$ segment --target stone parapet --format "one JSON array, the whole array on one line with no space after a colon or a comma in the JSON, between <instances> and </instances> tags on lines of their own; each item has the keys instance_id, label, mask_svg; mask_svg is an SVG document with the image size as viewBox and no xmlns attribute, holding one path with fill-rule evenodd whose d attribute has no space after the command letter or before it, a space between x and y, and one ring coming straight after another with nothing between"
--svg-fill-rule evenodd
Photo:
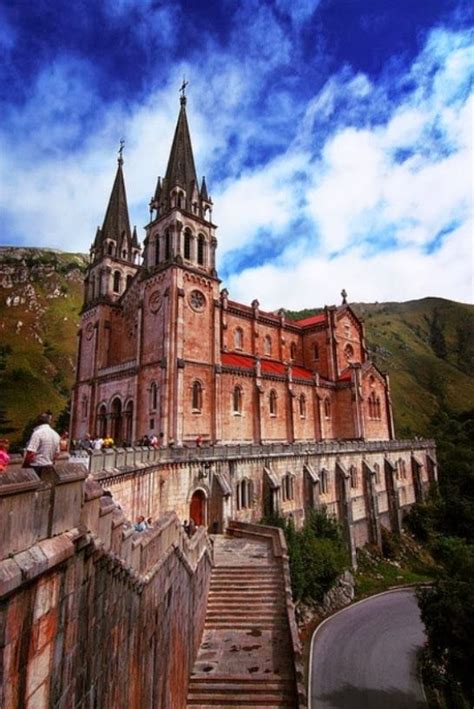
<instances>
[{"instance_id":1,"label":"stone parapet","mask_svg":"<svg viewBox=\"0 0 474 709\"><path fill-rule=\"evenodd\" d=\"M370 441L357 439L358 440L339 440L309 441L292 443L217 445L202 447L189 447L146 448L138 446L124 450L118 448L93 451L90 457L90 472L95 474L123 469L125 465L130 469L136 469L160 463L172 463L202 461L230 460L240 458L248 458L303 455L308 454L337 454L347 453L431 449L436 447L433 439L382 440Z\"/></svg>"}]
</instances>

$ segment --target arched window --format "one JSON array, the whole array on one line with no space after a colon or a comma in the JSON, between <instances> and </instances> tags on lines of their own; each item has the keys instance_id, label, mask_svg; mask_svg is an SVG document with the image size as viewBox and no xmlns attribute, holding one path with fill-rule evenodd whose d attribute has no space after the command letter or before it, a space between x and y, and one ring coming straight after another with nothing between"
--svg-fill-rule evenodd
<instances>
[{"instance_id":1,"label":"arched window","mask_svg":"<svg viewBox=\"0 0 474 709\"><path fill-rule=\"evenodd\" d=\"M133 278L133 277L130 273L126 278L126 288L128 289L132 282Z\"/></svg>"},{"instance_id":2,"label":"arched window","mask_svg":"<svg viewBox=\"0 0 474 709\"><path fill-rule=\"evenodd\" d=\"M297 350L296 343L292 342L290 348L290 356L292 360L296 360L297 352Z\"/></svg>"},{"instance_id":3,"label":"arched window","mask_svg":"<svg viewBox=\"0 0 474 709\"><path fill-rule=\"evenodd\" d=\"M301 394L299 398L299 410L300 416L301 418L305 418L306 414L306 399L304 394Z\"/></svg>"},{"instance_id":4,"label":"arched window","mask_svg":"<svg viewBox=\"0 0 474 709\"><path fill-rule=\"evenodd\" d=\"M291 473L287 473L282 480L282 498L285 502L285 500L294 500L294 477Z\"/></svg>"},{"instance_id":5,"label":"arched window","mask_svg":"<svg viewBox=\"0 0 474 709\"><path fill-rule=\"evenodd\" d=\"M99 408L98 414L97 429L97 433L101 438L105 438L107 434L107 410L105 404L102 404Z\"/></svg>"},{"instance_id":6,"label":"arched window","mask_svg":"<svg viewBox=\"0 0 474 709\"><path fill-rule=\"evenodd\" d=\"M352 346L353 345L347 344L344 349L344 353L345 357L348 362L352 361L352 360L354 356L354 350Z\"/></svg>"},{"instance_id":7,"label":"arched window","mask_svg":"<svg viewBox=\"0 0 474 709\"><path fill-rule=\"evenodd\" d=\"M404 481L407 477L406 468L406 464L404 460L400 458L398 462L397 471L397 478L400 479L404 479Z\"/></svg>"},{"instance_id":8,"label":"arched window","mask_svg":"<svg viewBox=\"0 0 474 709\"><path fill-rule=\"evenodd\" d=\"M202 405L203 393L202 386L200 382L196 380L193 384L192 389L192 411L201 413L202 409Z\"/></svg>"},{"instance_id":9,"label":"arched window","mask_svg":"<svg viewBox=\"0 0 474 709\"><path fill-rule=\"evenodd\" d=\"M236 504L238 510L247 508L251 507L253 499L253 482L250 480L245 478L239 482L236 487Z\"/></svg>"},{"instance_id":10,"label":"arched window","mask_svg":"<svg viewBox=\"0 0 474 709\"><path fill-rule=\"evenodd\" d=\"M95 291L95 287L96 281L94 275L91 279L90 284L90 295L91 299L94 299L96 294Z\"/></svg>"},{"instance_id":11,"label":"arched window","mask_svg":"<svg viewBox=\"0 0 474 709\"><path fill-rule=\"evenodd\" d=\"M109 242L108 245L107 251L108 255L113 255L113 252L114 246L112 242Z\"/></svg>"},{"instance_id":12,"label":"arched window","mask_svg":"<svg viewBox=\"0 0 474 709\"><path fill-rule=\"evenodd\" d=\"M169 260L171 256L171 236L169 230L166 230L165 237L165 260Z\"/></svg>"},{"instance_id":13,"label":"arched window","mask_svg":"<svg viewBox=\"0 0 474 709\"><path fill-rule=\"evenodd\" d=\"M199 233L198 241L197 260L199 265L204 265L205 259L204 260L205 252L205 239L203 235Z\"/></svg>"},{"instance_id":14,"label":"arched window","mask_svg":"<svg viewBox=\"0 0 474 709\"><path fill-rule=\"evenodd\" d=\"M189 229L185 229L184 240L184 258L188 260L192 259L191 258L191 233Z\"/></svg>"},{"instance_id":15,"label":"arched window","mask_svg":"<svg viewBox=\"0 0 474 709\"><path fill-rule=\"evenodd\" d=\"M181 209L182 207L182 201L183 201L182 197L182 193L178 193L176 203L178 208Z\"/></svg>"},{"instance_id":16,"label":"arched window","mask_svg":"<svg viewBox=\"0 0 474 709\"><path fill-rule=\"evenodd\" d=\"M157 407L158 399L158 388L156 382L152 382L151 386L150 387L150 411L156 411Z\"/></svg>"},{"instance_id":17,"label":"arched window","mask_svg":"<svg viewBox=\"0 0 474 709\"><path fill-rule=\"evenodd\" d=\"M239 350L243 349L243 332L242 328L238 327L237 327L234 333L234 345L235 349L239 349Z\"/></svg>"},{"instance_id":18,"label":"arched window","mask_svg":"<svg viewBox=\"0 0 474 709\"><path fill-rule=\"evenodd\" d=\"M376 419L381 419L381 406L380 399L373 390L368 399L369 418Z\"/></svg>"},{"instance_id":19,"label":"arched window","mask_svg":"<svg viewBox=\"0 0 474 709\"><path fill-rule=\"evenodd\" d=\"M326 419L330 419L331 417L331 402L329 397L324 398L324 414Z\"/></svg>"},{"instance_id":20,"label":"arched window","mask_svg":"<svg viewBox=\"0 0 474 709\"><path fill-rule=\"evenodd\" d=\"M239 413L239 415L242 411L242 390L240 386L235 386L233 392L233 412L235 413Z\"/></svg>"},{"instance_id":21,"label":"arched window","mask_svg":"<svg viewBox=\"0 0 474 709\"><path fill-rule=\"evenodd\" d=\"M381 404L380 399L381 398L377 397L375 403L375 411L376 417L377 419L381 419Z\"/></svg>"},{"instance_id":22,"label":"arched window","mask_svg":"<svg viewBox=\"0 0 474 709\"><path fill-rule=\"evenodd\" d=\"M319 348L318 343L315 342L313 345L313 359L319 359Z\"/></svg>"},{"instance_id":23,"label":"arched window","mask_svg":"<svg viewBox=\"0 0 474 709\"><path fill-rule=\"evenodd\" d=\"M115 445L122 445L123 441L122 420L122 403L119 397L117 397L112 401L111 408L111 414L112 426L111 435L114 441Z\"/></svg>"},{"instance_id":24,"label":"arched window","mask_svg":"<svg viewBox=\"0 0 474 709\"><path fill-rule=\"evenodd\" d=\"M125 411L125 445L132 445L133 425L133 412L134 408L133 401L129 401L126 406Z\"/></svg>"},{"instance_id":25,"label":"arched window","mask_svg":"<svg viewBox=\"0 0 474 709\"><path fill-rule=\"evenodd\" d=\"M127 259L127 251L124 249L122 252L122 259L125 260Z\"/></svg>"},{"instance_id":26,"label":"arched window","mask_svg":"<svg viewBox=\"0 0 474 709\"><path fill-rule=\"evenodd\" d=\"M327 470L323 468L320 472L320 483L321 493L326 495L329 491L328 475L328 471Z\"/></svg>"},{"instance_id":27,"label":"arched window","mask_svg":"<svg viewBox=\"0 0 474 709\"><path fill-rule=\"evenodd\" d=\"M157 235L155 239L155 265L158 265L160 261L160 239L158 235Z\"/></svg>"},{"instance_id":28,"label":"arched window","mask_svg":"<svg viewBox=\"0 0 474 709\"><path fill-rule=\"evenodd\" d=\"M358 487L358 474L356 466L351 466L350 469L350 478L351 488L355 489L356 488Z\"/></svg>"},{"instance_id":29,"label":"arched window","mask_svg":"<svg viewBox=\"0 0 474 709\"><path fill-rule=\"evenodd\" d=\"M113 275L113 289L114 293L120 293L121 283L121 275L120 271L115 271Z\"/></svg>"},{"instance_id":30,"label":"arched window","mask_svg":"<svg viewBox=\"0 0 474 709\"><path fill-rule=\"evenodd\" d=\"M276 416L277 412L277 396L275 390L271 390L269 396L269 407L270 415L272 416Z\"/></svg>"},{"instance_id":31,"label":"arched window","mask_svg":"<svg viewBox=\"0 0 474 709\"><path fill-rule=\"evenodd\" d=\"M272 351L272 341L270 336L266 335L264 339L264 354L267 355L271 355Z\"/></svg>"}]
</instances>

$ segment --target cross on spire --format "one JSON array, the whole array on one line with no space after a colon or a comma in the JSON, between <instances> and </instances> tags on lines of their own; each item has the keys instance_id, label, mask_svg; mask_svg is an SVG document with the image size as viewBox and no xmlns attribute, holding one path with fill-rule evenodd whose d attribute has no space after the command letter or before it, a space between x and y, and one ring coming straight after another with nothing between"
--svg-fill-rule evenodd
<instances>
[{"instance_id":1,"label":"cross on spire","mask_svg":"<svg viewBox=\"0 0 474 709\"><path fill-rule=\"evenodd\" d=\"M119 155L118 161L119 165L122 165L123 163L123 153L125 142L122 138L120 141L120 147L118 151L118 155Z\"/></svg>"},{"instance_id":2,"label":"cross on spire","mask_svg":"<svg viewBox=\"0 0 474 709\"><path fill-rule=\"evenodd\" d=\"M181 86L179 90L181 94L181 98L180 100L181 104L185 104L186 103L186 99L185 92L186 88L189 83L189 82L185 80L185 76L183 74L183 81Z\"/></svg>"}]
</instances>

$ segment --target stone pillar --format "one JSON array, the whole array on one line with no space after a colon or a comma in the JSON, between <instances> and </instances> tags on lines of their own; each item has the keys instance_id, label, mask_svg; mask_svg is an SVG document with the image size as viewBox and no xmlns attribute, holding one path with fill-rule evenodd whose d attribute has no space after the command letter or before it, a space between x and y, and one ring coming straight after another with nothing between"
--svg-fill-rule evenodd
<instances>
[{"instance_id":1,"label":"stone pillar","mask_svg":"<svg viewBox=\"0 0 474 709\"><path fill-rule=\"evenodd\" d=\"M338 508L340 521L343 527L349 548L352 568L356 569L357 565L356 548L353 530L353 522L352 503L350 491L350 474L339 461L336 461L336 486L338 493Z\"/></svg>"},{"instance_id":2,"label":"stone pillar","mask_svg":"<svg viewBox=\"0 0 474 709\"><path fill-rule=\"evenodd\" d=\"M375 486L375 471L370 468L364 460L362 466L363 486L368 520L369 538L371 543L381 548L381 533L378 509L377 493Z\"/></svg>"},{"instance_id":3,"label":"stone pillar","mask_svg":"<svg viewBox=\"0 0 474 709\"><path fill-rule=\"evenodd\" d=\"M386 489L389 513L390 520L392 531L399 534L401 530L401 513L399 501L398 488L396 477L396 467L388 458L384 458L384 468Z\"/></svg>"}]
</instances>

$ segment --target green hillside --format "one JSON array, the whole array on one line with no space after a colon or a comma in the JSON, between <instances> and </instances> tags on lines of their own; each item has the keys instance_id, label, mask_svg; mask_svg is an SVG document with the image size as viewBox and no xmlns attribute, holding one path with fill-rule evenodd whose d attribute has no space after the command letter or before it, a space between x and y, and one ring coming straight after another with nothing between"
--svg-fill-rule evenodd
<instances>
[{"instance_id":1,"label":"green hillside","mask_svg":"<svg viewBox=\"0 0 474 709\"><path fill-rule=\"evenodd\" d=\"M44 249L0 247L0 436L7 435L13 443L18 441L26 424L42 409L49 408L57 415L65 408L74 376L76 337L83 294L83 278L87 263L86 255L65 253ZM433 298L401 303L353 304L354 309L365 321L368 346L377 365L390 374L397 432L397 436L426 435L429 431L429 422L435 413L441 409L458 413L474 407L474 306ZM315 311L287 312L288 317L302 317Z\"/></svg>"},{"instance_id":2,"label":"green hillside","mask_svg":"<svg viewBox=\"0 0 474 709\"><path fill-rule=\"evenodd\" d=\"M390 375L396 430L398 437L429 434L429 423L435 413L441 409L460 413L474 407L474 306L436 298L426 298L402 303L350 304L365 323L367 343L373 360L381 370ZM287 312L288 317L297 318L307 316L311 311L303 311L303 315L297 312Z\"/></svg>"},{"instance_id":3,"label":"green hillside","mask_svg":"<svg viewBox=\"0 0 474 709\"><path fill-rule=\"evenodd\" d=\"M83 290L83 279L88 260L83 254L71 254L41 249L7 248L0 249L0 435L7 436L13 444L18 441L26 424L43 409L49 408L57 415L63 410L67 402L73 381L77 331Z\"/></svg>"}]
</instances>

